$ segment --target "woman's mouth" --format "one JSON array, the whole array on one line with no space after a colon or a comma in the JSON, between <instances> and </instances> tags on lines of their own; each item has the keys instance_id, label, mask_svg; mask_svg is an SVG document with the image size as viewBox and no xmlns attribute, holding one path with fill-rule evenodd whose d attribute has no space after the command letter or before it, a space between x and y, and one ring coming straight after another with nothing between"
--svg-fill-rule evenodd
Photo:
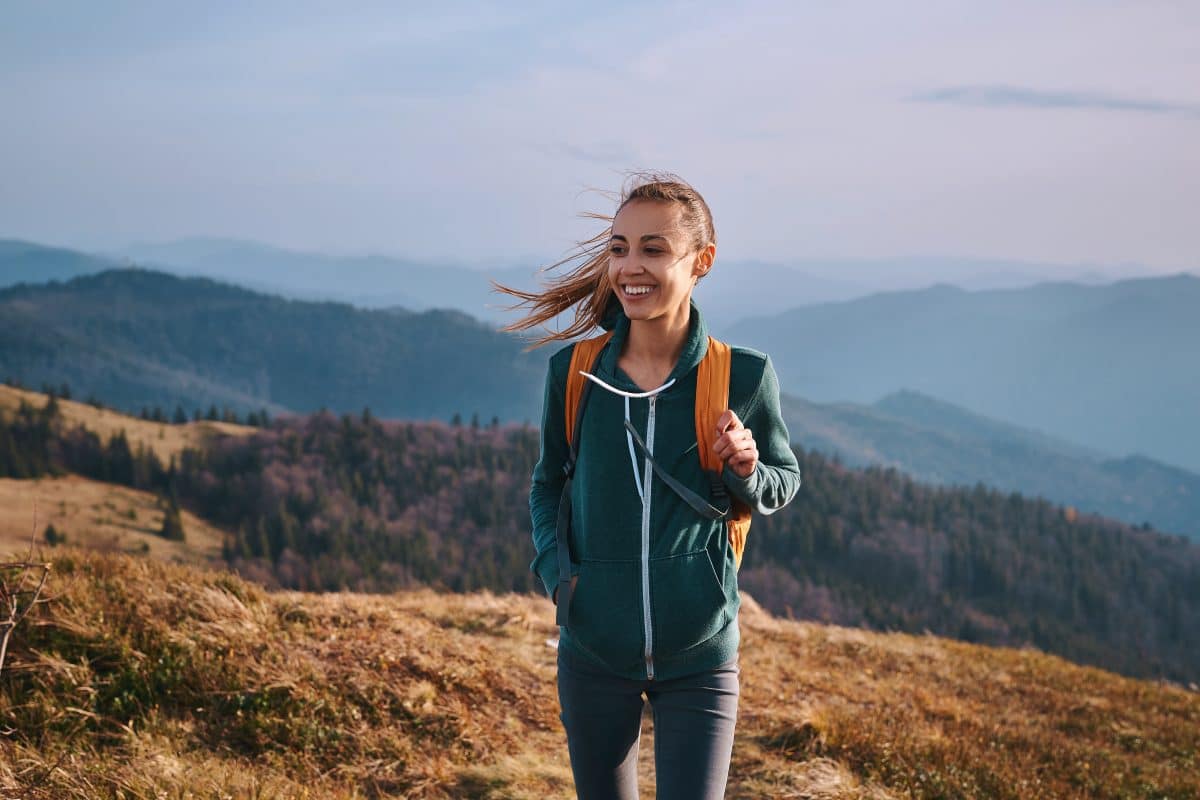
<instances>
[{"instance_id":1,"label":"woman's mouth","mask_svg":"<svg viewBox=\"0 0 1200 800\"><path fill-rule=\"evenodd\" d=\"M622 294L626 299L635 300L642 299L653 293L656 287L648 284L626 284L621 286Z\"/></svg>"}]
</instances>

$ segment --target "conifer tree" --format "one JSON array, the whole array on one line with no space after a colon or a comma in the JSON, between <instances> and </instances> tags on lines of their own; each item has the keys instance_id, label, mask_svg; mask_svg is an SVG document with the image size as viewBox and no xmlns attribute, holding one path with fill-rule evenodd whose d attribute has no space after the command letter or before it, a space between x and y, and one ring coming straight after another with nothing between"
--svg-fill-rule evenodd
<instances>
[{"instance_id":1,"label":"conifer tree","mask_svg":"<svg viewBox=\"0 0 1200 800\"><path fill-rule=\"evenodd\" d=\"M66 541L66 535L57 531L53 524L48 524L45 529L44 534L45 541L50 546L55 546Z\"/></svg>"},{"instance_id":2,"label":"conifer tree","mask_svg":"<svg viewBox=\"0 0 1200 800\"><path fill-rule=\"evenodd\" d=\"M164 499L166 507L163 522L159 534L162 538L172 541L184 541L185 533L179 508L173 497L168 497Z\"/></svg>"}]
</instances>

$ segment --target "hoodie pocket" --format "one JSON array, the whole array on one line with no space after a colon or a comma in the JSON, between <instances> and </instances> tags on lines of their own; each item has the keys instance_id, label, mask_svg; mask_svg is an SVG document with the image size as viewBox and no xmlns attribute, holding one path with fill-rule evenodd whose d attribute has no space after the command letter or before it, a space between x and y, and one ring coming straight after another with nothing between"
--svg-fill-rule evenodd
<instances>
[{"instance_id":1,"label":"hoodie pocket","mask_svg":"<svg viewBox=\"0 0 1200 800\"><path fill-rule=\"evenodd\" d=\"M651 597L654 614L654 651L664 654L673 654L699 645L720 631L728 621L726 597L711 559L705 549L651 562Z\"/></svg>"},{"instance_id":2,"label":"hoodie pocket","mask_svg":"<svg viewBox=\"0 0 1200 800\"><path fill-rule=\"evenodd\" d=\"M604 663L617 670L641 663L643 647L643 623L641 611L640 563L632 561L586 561L581 562L578 582L573 594L568 622L569 634L576 642Z\"/></svg>"}]
</instances>

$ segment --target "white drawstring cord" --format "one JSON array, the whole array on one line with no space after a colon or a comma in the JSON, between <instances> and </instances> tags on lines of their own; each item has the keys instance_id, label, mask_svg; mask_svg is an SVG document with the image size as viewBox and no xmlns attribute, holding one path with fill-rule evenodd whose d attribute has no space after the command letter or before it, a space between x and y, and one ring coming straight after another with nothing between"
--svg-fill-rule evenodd
<instances>
[{"instance_id":1,"label":"white drawstring cord","mask_svg":"<svg viewBox=\"0 0 1200 800\"><path fill-rule=\"evenodd\" d=\"M650 391L638 393L627 392L613 387L597 377L581 369L580 373L589 379L616 394L628 398L647 398L657 394L669 387L677 380L674 378L656 389Z\"/></svg>"}]
</instances>

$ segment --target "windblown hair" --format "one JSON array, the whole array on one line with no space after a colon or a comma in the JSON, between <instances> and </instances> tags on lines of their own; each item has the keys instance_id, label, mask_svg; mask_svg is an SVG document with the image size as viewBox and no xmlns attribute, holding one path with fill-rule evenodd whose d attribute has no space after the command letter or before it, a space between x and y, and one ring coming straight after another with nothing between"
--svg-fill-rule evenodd
<instances>
[{"instance_id":1,"label":"windblown hair","mask_svg":"<svg viewBox=\"0 0 1200 800\"><path fill-rule=\"evenodd\" d=\"M587 333L600 324L614 303L619 303L608 278L608 250L614 217L627 204L635 200L678 203L681 208L680 228L688 235L692 251L716 243L716 235L709 207L697 190L673 173L653 171L629 172L616 210L612 216L586 211L581 216L606 222L605 228L592 237L579 243L569 256L539 270L544 273L575 261L583 261L561 277L547 281L541 291L525 291L504 286L492 280L493 290L519 298L521 302L507 308L512 311L524 307L531 309L522 319L504 326L499 330L510 332L526 330L543 324L570 308L575 307L574 322L563 330L549 333L537 339L526 349L531 350L554 341L566 341Z\"/></svg>"}]
</instances>

